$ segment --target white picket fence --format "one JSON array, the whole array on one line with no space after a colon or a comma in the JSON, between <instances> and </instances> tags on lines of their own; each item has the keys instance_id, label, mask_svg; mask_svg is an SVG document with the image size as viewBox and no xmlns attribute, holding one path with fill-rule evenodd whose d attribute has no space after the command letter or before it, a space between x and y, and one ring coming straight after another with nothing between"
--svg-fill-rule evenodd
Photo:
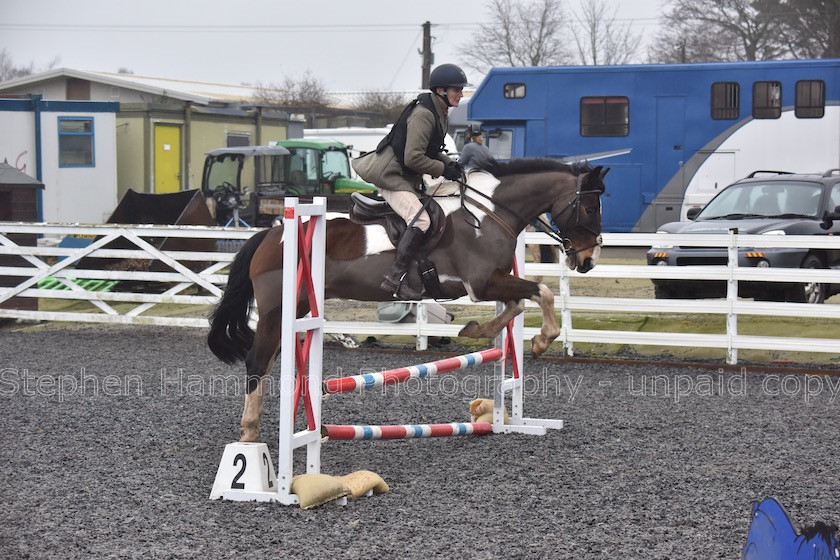
<instances>
[{"instance_id":1,"label":"white picket fence","mask_svg":"<svg viewBox=\"0 0 840 560\"><path fill-rule=\"evenodd\" d=\"M0 221L0 257L13 254L23 258L28 265L0 266L0 277L17 277L17 286L0 288L0 304L13 297L41 299L43 308L36 311L0 308L0 318L29 320L207 327L207 306L217 303L227 279L223 271L233 259L234 252L159 251L149 239L156 238L188 238L221 240L227 247L254 234L258 229L214 228L187 226L130 226L10 223ZM763 302L736 299L738 281L812 281L840 284L840 270L746 268L737 266L737 259L730 257L730 266L661 267L657 266L600 264L585 275L591 278L671 278L723 280L730 284L729 298L713 300L664 300L577 296L571 293L569 279L578 275L561 264L525 264L525 275L558 276L560 287L555 304L563 329L558 341L571 356L575 343L598 343L719 348L726 349L728 363L737 363L738 349L756 349L838 353L839 339L754 336L738 335L738 316L755 315L840 319L840 306ZM574 329L571 322L575 313L597 312L717 314L726 316L726 332L721 334L642 332ZM803 247L840 249L840 240L831 236L667 235L667 242L683 245L727 247L734 258L738 247ZM325 332L338 335L405 335L418 337L418 347L424 348L429 336L456 336L462 325L427 323L424 307L419 305L416 323L397 323L327 321ZM168 271L84 269L77 264L84 257L115 259L157 260L167 264ZM15 234L37 234L54 240L69 235L96 236L96 240L85 248L65 248L43 243L36 247L19 246L8 237ZM90 291L78 284L86 279L128 281L135 285L147 283L167 283L164 293L121 291L126 282L119 282L114 291ZM640 247L663 244L662 234L603 234L606 247ZM44 300L86 300L98 309L87 311L44 311ZM520 243L555 244L542 233L527 233L520 238ZM103 249L109 242L122 238L132 242L134 249ZM67 289L44 289L37 284L51 276ZM474 304L464 297L449 303L456 305L483 305L493 314L494 303ZM526 327L524 337L529 340L539 329ZM827 332L838 332L837 323L827 323ZM179 312L160 304L182 304Z\"/></svg>"}]
</instances>

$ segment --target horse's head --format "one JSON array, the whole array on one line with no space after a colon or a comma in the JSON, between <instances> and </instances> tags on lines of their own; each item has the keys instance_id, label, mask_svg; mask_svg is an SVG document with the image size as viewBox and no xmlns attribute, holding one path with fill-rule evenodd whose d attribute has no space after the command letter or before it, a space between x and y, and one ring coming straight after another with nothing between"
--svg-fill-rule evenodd
<instances>
[{"instance_id":1,"label":"horse's head","mask_svg":"<svg viewBox=\"0 0 840 560\"><path fill-rule=\"evenodd\" d=\"M577 186L574 198L570 201L566 199L556 201L550 211L562 237L563 247L566 257L566 263L569 268L584 273L592 269L597 263L602 242L601 233L601 203L600 196L605 190L603 179L609 170L599 166L577 176Z\"/></svg>"}]
</instances>

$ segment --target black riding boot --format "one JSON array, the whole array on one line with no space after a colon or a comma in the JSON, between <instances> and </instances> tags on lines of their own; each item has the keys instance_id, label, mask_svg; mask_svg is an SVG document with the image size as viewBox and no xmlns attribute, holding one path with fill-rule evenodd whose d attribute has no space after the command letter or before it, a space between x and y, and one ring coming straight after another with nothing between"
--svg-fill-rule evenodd
<instances>
[{"instance_id":1,"label":"black riding boot","mask_svg":"<svg viewBox=\"0 0 840 560\"><path fill-rule=\"evenodd\" d=\"M408 269L415 252L423 242L424 232L418 228L411 227L406 229L402 235L397 245L395 259L388 274L381 285L382 289L393 295L396 300L422 300L422 294L412 289L408 284L406 278Z\"/></svg>"}]
</instances>

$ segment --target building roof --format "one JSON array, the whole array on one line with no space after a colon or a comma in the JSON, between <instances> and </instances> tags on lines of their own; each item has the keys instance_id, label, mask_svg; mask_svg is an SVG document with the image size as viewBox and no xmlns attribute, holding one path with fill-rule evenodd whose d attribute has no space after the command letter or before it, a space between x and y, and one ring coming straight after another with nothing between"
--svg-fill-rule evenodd
<instances>
[{"instance_id":1,"label":"building roof","mask_svg":"<svg viewBox=\"0 0 840 560\"><path fill-rule=\"evenodd\" d=\"M276 90L273 84L243 84L237 85L214 82L205 82L97 71L87 71L64 68L60 68L7 81L0 82L0 92L21 86L32 85L62 77L74 78L96 82L116 87L126 88L149 94L202 104L219 103L231 104L242 103L254 103L254 92L259 89ZM328 92L332 106L336 108L352 108L367 92ZM424 90L393 92L403 96L407 100L413 98Z\"/></svg>"},{"instance_id":2,"label":"building roof","mask_svg":"<svg viewBox=\"0 0 840 560\"><path fill-rule=\"evenodd\" d=\"M44 184L39 181L20 171L9 164L0 162L0 187L27 187L44 188Z\"/></svg>"}]
</instances>

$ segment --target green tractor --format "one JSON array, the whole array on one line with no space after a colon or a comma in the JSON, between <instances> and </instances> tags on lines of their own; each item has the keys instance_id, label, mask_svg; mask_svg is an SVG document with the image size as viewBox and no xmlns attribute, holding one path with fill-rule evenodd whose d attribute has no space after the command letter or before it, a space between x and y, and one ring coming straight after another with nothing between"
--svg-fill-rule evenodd
<instances>
[{"instance_id":1,"label":"green tractor","mask_svg":"<svg viewBox=\"0 0 840 560\"><path fill-rule=\"evenodd\" d=\"M329 140L291 139L274 142L267 146L254 146L223 148L209 152L205 161L201 189L215 215L216 224L257 227L268 227L283 214L285 196L295 196L307 204L316 196L326 196L328 210L332 212L347 212L352 192L377 193L373 185L353 178L347 146L340 142Z\"/></svg>"}]
</instances>

